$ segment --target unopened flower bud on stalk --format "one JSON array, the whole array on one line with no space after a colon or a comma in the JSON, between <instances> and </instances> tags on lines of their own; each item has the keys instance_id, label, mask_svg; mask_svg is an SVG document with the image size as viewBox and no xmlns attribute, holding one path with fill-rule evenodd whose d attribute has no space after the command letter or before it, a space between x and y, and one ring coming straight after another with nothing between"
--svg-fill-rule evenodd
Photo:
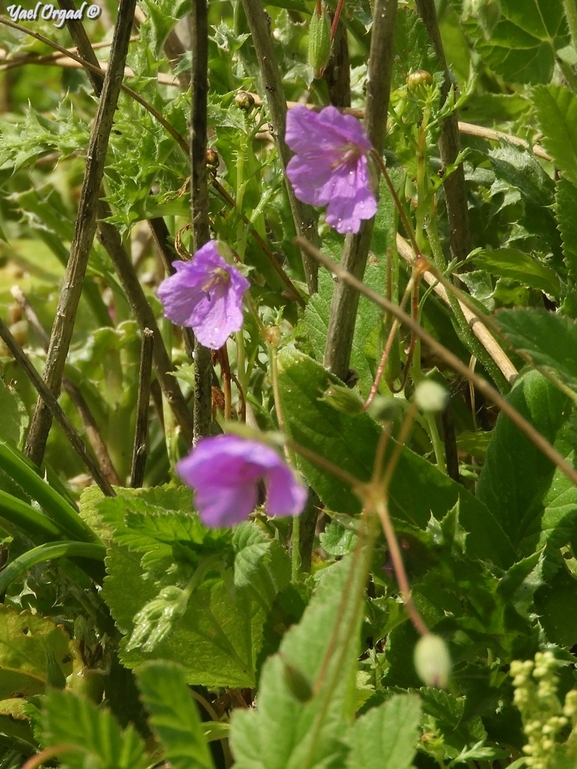
<instances>
[{"instance_id":1,"label":"unopened flower bud on stalk","mask_svg":"<svg viewBox=\"0 0 577 769\"><path fill-rule=\"evenodd\" d=\"M417 385L415 392L415 401L421 411L431 413L443 411L446 407L449 399L449 395L446 389L440 384L432 380L424 380Z\"/></svg>"},{"instance_id":2,"label":"unopened flower bud on stalk","mask_svg":"<svg viewBox=\"0 0 577 769\"><path fill-rule=\"evenodd\" d=\"M213 169L217 169L220 161L218 153L213 149L209 148L206 152L206 164L208 168Z\"/></svg>"},{"instance_id":3,"label":"unopened flower bud on stalk","mask_svg":"<svg viewBox=\"0 0 577 769\"><path fill-rule=\"evenodd\" d=\"M424 683L428 686L439 688L446 688L449 679L451 668L451 662L448 649L444 640L438 635L428 633L419 639L415 648L414 655L414 661L416 672Z\"/></svg>"},{"instance_id":4,"label":"unopened flower bud on stalk","mask_svg":"<svg viewBox=\"0 0 577 769\"><path fill-rule=\"evenodd\" d=\"M319 14L317 7L313 12L309 28L308 49L308 62L313 67L315 78L321 77L329 61L331 49L331 27L330 20L327 8L323 6Z\"/></svg>"},{"instance_id":5,"label":"unopened flower bud on stalk","mask_svg":"<svg viewBox=\"0 0 577 769\"><path fill-rule=\"evenodd\" d=\"M374 398L368 411L370 415L377 421L383 423L390 422L394 420L400 412L403 407L403 402L389 394L389 396L377 394Z\"/></svg>"},{"instance_id":6,"label":"unopened flower bud on stalk","mask_svg":"<svg viewBox=\"0 0 577 769\"><path fill-rule=\"evenodd\" d=\"M418 87L422 85L428 85L432 84L433 80L431 75L428 71L420 69L412 72L408 75L406 79L407 85L410 90L414 90Z\"/></svg>"},{"instance_id":7,"label":"unopened flower bud on stalk","mask_svg":"<svg viewBox=\"0 0 577 769\"><path fill-rule=\"evenodd\" d=\"M242 110L246 112L250 112L254 106L255 102L254 98L251 93L243 90L239 90L236 95L234 100L236 105Z\"/></svg>"}]
</instances>

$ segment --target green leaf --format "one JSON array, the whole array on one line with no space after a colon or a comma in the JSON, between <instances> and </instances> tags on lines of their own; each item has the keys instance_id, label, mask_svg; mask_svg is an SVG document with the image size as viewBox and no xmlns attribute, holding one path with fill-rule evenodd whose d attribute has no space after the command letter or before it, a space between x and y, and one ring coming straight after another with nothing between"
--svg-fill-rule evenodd
<instances>
[{"instance_id":1,"label":"green leaf","mask_svg":"<svg viewBox=\"0 0 577 769\"><path fill-rule=\"evenodd\" d=\"M540 621L549 642L570 648L574 646L577 630L577 594L575 590L575 578L562 567L553 578L548 580L547 584L537 593L533 607L533 611L537 611L540 617Z\"/></svg>"},{"instance_id":2,"label":"green leaf","mask_svg":"<svg viewBox=\"0 0 577 769\"><path fill-rule=\"evenodd\" d=\"M508 80L519 83L546 83L550 81L554 69L557 51L568 44L569 39L561 0L500 0L501 16L487 40L481 26L471 19L467 22L466 31L476 38L475 48L485 62L498 73Z\"/></svg>"},{"instance_id":3,"label":"green leaf","mask_svg":"<svg viewBox=\"0 0 577 769\"><path fill-rule=\"evenodd\" d=\"M568 178L560 178L557 184L556 207L558 226L561 234L563 251L566 266L569 274L573 281L577 281L577 218L574 213L577 209L577 188Z\"/></svg>"},{"instance_id":4,"label":"green leaf","mask_svg":"<svg viewBox=\"0 0 577 769\"><path fill-rule=\"evenodd\" d=\"M231 721L231 746L236 760L235 769L316 769L342 766L347 749L343 739L353 713L359 625L361 616L358 603L354 600L355 586L362 577L362 569L354 569L353 559L349 557L325 570L321 580L298 626L293 626L284 637L279 654L270 657L263 667L256 710L234 710ZM287 679L287 664L295 668L312 686L323 669L323 676L313 697L304 701L296 696ZM354 581L349 590L345 587L349 579ZM325 655L330 655L325 666Z\"/></svg>"},{"instance_id":5,"label":"green leaf","mask_svg":"<svg viewBox=\"0 0 577 769\"><path fill-rule=\"evenodd\" d=\"M491 250L481 249L475 252L471 259L477 267L485 270L499 277L511 278L528 287L537 289L556 297L560 296L560 281L555 271L538 260L521 251L505 248Z\"/></svg>"},{"instance_id":6,"label":"green leaf","mask_svg":"<svg viewBox=\"0 0 577 769\"><path fill-rule=\"evenodd\" d=\"M107 553L103 544L68 541L47 544L32 548L10 562L0 573L0 594L5 593L10 584L21 576L28 570L37 564L56 559L74 557L79 557L102 561Z\"/></svg>"},{"instance_id":7,"label":"green leaf","mask_svg":"<svg viewBox=\"0 0 577 769\"><path fill-rule=\"evenodd\" d=\"M329 383L339 381L321 366L303 354L287 347L279 353L278 366L279 387L287 430L295 442L325 458L365 483L371 476L380 428L366 413L352 416L336 411L319 399ZM510 543L492 514L461 486L454 482L423 458L403 447L390 487L389 500L391 514L396 518L423 529L427 527L431 513L440 520L460 500L460 523L471 535L466 542L471 553L505 566L511 564L514 558ZM307 480L330 510L351 514L359 512L361 504L347 483L311 461L298 457L298 464Z\"/></svg>"},{"instance_id":8,"label":"green leaf","mask_svg":"<svg viewBox=\"0 0 577 769\"><path fill-rule=\"evenodd\" d=\"M532 98L536 109L539 126L543 134L542 142L544 147L553 158L556 166L562 170L573 184L577 186L577 97L565 86L548 85L536 87L533 91Z\"/></svg>"},{"instance_id":9,"label":"green leaf","mask_svg":"<svg viewBox=\"0 0 577 769\"><path fill-rule=\"evenodd\" d=\"M24 612L20 613L15 609L3 604L0 608L0 699L15 697L26 697L43 692L48 682L48 655L53 654L55 664L59 666L65 675L72 673L72 646L68 635L50 619Z\"/></svg>"},{"instance_id":10,"label":"green leaf","mask_svg":"<svg viewBox=\"0 0 577 769\"><path fill-rule=\"evenodd\" d=\"M409 769L412 765L418 738L418 730L421 714L420 698L410 695L397 695L369 711L356 721L349 733L348 738L351 749L346 765L348 769Z\"/></svg>"},{"instance_id":11,"label":"green leaf","mask_svg":"<svg viewBox=\"0 0 577 769\"><path fill-rule=\"evenodd\" d=\"M203 732L196 704L193 701L186 679L184 669L173 663L165 661L148 662L138 669L137 675L144 703L150 714L150 724L159 738L164 751L164 759L175 769L213 769L214 765Z\"/></svg>"},{"instance_id":12,"label":"green leaf","mask_svg":"<svg viewBox=\"0 0 577 769\"><path fill-rule=\"evenodd\" d=\"M496 314L495 319L502 333L515 348L528 354L535 365L540 366L557 375L572 388L577 390L577 327L572 319L566 316L535 308L519 308L512 310L501 310Z\"/></svg>"},{"instance_id":13,"label":"green leaf","mask_svg":"<svg viewBox=\"0 0 577 769\"><path fill-rule=\"evenodd\" d=\"M66 747L71 746L73 750L62 750L60 757L60 765L72 769L85 769L90 766L100 769L146 769L150 763L150 758L145 754L144 745L133 726L129 726L126 730L122 731L107 708L98 708L88 700L79 698L68 691L51 690L47 695L45 702L45 743L47 747L59 746Z\"/></svg>"},{"instance_id":14,"label":"green leaf","mask_svg":"<svg viewBox=\"0 0 577 769\"><path fill-rule=\"evenodd\" d=\"M120 657L125 666L133 668L152 657L170 659L183 665L186 670L188 682L216 689L226 686L239 688L255 686L256 677L256 660L262 641L262 630L266 616L266 610L249 590L235 590L232 584L232 573L226 570L227 582L220 578L213 579L200 587L189 599L186 611L169 636L155 647L154 652L146 653L139 648L126 652L127 638L121 643ZM159 591L153 582L145 580L138 556L119 546L112 546L107 557L108 576L105 581L103 595L120 630L130 638L135 628L135 615L148 603L157 597Z\"/></svg>"},{"instance_id":15,"label":"green leaf","mask_svg":"<svg viewBox=\"0 0 577 769\"><path fill-rule=\"evenodd\" d=\"M13 446L21 446L25 436L29 421L28 415L24 404L16 391L13 387L6 385L2 378L0 378L0 438L10 442Z\"/></svg>"},{"instance_id":16,"label":"green leaf","mask_svg":"<svg viewBox=\"0 0 577 769\"><path fill-rule=\"evenodd\" d=\"M368 394L373 379L370 365L365 352L365 347L372 333L380 322L381 313L374 303L370 302L365 298L361 297L354 332L350 365L359 375L359 383L364 393ZM319 273L319 291L310 298L305 311L305 321L309 332L309 336L316 359L322 362L327 337L328 325L334 282L330 274L324 270ZM382 287L382 270L368 263L364 279L367 284L377 290Z\"/></svg>"},{"instance_id":17,"label":"green leaf","mask_svg":"<svg viewBox=\"0 0 577 769\"><path fill-rule=\"evenodd\" d=\"M432 75L437 72L441 72L442 68L429 35L420 17L414 9L407 6L399 6L395 23L394 48L394 61L392 89L397 89L406 85L406 77L411 73L417 70L425 70Z\"/></svg>"},{"instance_id":18,"label":"green leaf","mask_svg":"<svg viewBox=\"0 0 577 769\"><path fill-rule=\"evenodd\" d=\"M498 419L477 488L477 495L495 515L520 556L529 556L549 540L553 547L559 547L566 543L573 534L577 523L577 489L503 414ZM569 419L572 404L569 398L537 372L529 370L521 374L507 399L571 464L574 452L570 444Z\"/></svg>"},{"instance_id":19,"label":"green leaf","mask_svg":"<svg viewBox=\"0 0 577 769\"><path fill-rule=\"evenodd\" d=\"M34 465L12 445L6 441L0 439L0 468L21 486L31 498L37 501L59 527L63 533L68 533L70 537L89 542L94 542L97 538L90 528L85 524L72 504L55 490L41 477L39 469Z\"/></svg>"},{"instance_id":20,"label":"green leaf","mask_svg":"<svg viewBox=\"0 0 577 769\"><path fill-rule=\"evenodd\" d=\"M290 582L290 559L285 549L251 521L231 530L209 530L201 524L196 513L190 510L191 498L189 489L167 487L142 490L119 489L117 498L110 499L95 494L83 496L82 510L96 526L108 526L107 539L115 538L107 558L108 573L103 593L120 630L126 637L121 644L121 659L130 669L153 656L161 656L181 663L185 668L189 682L214 688L254 686L258 657L263 641L263 628L276 596ZM155 633L153 614L164 607L162 633ZM171 612L167 600L174 593L181 595L176 612ZM153 641L158 641L153 650L143 649ZM190 596L187 587L191 580L195 584Z\"/></svg>"}]
</instances>

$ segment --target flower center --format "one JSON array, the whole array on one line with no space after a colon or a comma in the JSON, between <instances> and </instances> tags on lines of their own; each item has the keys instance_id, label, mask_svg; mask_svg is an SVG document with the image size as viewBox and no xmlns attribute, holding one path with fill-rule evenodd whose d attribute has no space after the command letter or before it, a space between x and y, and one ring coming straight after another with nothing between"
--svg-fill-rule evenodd
<instances>
[{"instance_id":1,"label":"flower center","mask_svg":"<svg viewBox=\"0 0 577 769\"><path fill-rule=\"evenodd\" d=\"M212 272L209 279L207 281L202 287L202 291L206 293L208 301L211 301L210 290L216 286L221 284L225 284L230 281L230 276L224 268L217 267Z\"/></svg>"},{"instance_id":2,"label":"flower center","mask_svg":"<svg viewBox=\"0 0 577 769\"><path fill-rule=\"evenodd\" d=\"M332 165L333 169L347 164L358 159L361 153L357 145L349 141L347 144L339 148L339 158Z\"/></svg>"}]
</instances>

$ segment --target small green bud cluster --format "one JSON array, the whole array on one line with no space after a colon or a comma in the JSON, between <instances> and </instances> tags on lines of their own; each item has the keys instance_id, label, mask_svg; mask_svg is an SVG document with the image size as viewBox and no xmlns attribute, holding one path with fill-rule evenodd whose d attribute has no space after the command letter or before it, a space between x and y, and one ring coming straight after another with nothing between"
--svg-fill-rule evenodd
<instances>
[{"instance_id":1,"label":"small green bud cluster","mask_svg":"<svg viewBox=\"0 0 577 769\"><path fill-rule=\"evenodd\" d=\"M171 633L176 623L185 613L190 595L188 591L183 590L175 586L169 586L162 589L157 597L148 602L134 617L135 628L125 650L129 651L141 646L144 652L150 652Z\"/></svg>"},{"instance_id":2,"label":"small green bud cluster","mask_svg":"<svg viewBox=\"0 0 577 769\"><path fill-rule=\"evenodd\" d=\"M528 739L528 743L523 749L527 755L526 764L531 769L554 769L556 765L556 750L558 733L570 722L557 696L558 678L556 671L559 664L551 651L535 654L535 661L512 661L510 672L515 689L514 701L522 716L524 732ZM574 706L577 712L577 701Z\"/></svg>"}]
</instances>

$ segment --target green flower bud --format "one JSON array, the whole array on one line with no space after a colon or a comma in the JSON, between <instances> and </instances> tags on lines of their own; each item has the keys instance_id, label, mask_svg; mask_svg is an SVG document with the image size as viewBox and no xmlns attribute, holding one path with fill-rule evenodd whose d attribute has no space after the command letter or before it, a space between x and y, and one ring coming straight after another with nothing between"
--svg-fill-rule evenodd
<instances>
[{"instance_id":1,"label":"green flower bud","mask_svg":"<svg viewBox=\"0 0 577 769\"><path fill-rule=\"evenodd\" d=\"M326 7L322 7L320 15L315 7L309 27L308 50L308 62L314 68L315 78L321 77L329 61L331 50L331 27L329 15Z\"/></svg>"},{"instance_id":2,"label":"green flower bud","mask_svg":"<svg viewBox=\"0 0 577 769\"><path fill-rule=\"evenodd\" d=\"M239 90L236 95L234 100L236 105L242 110L246 112L250 112L253 108L255 104L255 100L251 93L243 90Z\"/></svg>"},{"instance_id":3,"label":"green flower bud","mask_svg":"<svg viewBox=\"0 0 577 769\"><path fill-rule=\"evenodd\" d=\"M391 396L381 395L377 394L369 407L368 412L376 421L383 423L393 421L403 407L402 401Z\"/></svg>"},{"instance_id":4,"label":"green flower bud","mask_svg":"<svg viewBox=\"0 0 577 769\"><path fill-rule=\"evenodd\" d=\"M414 90L422 85L429 85L433 83L433 79L430 73L424 70L417 70L412 72L407 76L406 81L407 85L410 90Z\"/></svg>"},{"instance_id":5,"label":"green flower bud","mask_svg":"<svg viewBox=\"0 0 577 769\"><path fill-rule=\"evenodd\" d=\"M415 648L414 655L414 661L416 672L426 685L438 688L446 688L448 682L451 669L451 662L448 649L444 640L439 636L429 633L419 639Z\"/></svg>"},{"instance_id":6,"label":"green flower bud","mask_svg":"<svg viewBox=\"0 0 577 769\"><path fill-rule=\"evenodd\" d=\"M443 411L446 407L449 399L449 395L446 389L441 385L433 380L424 380L417 385L415 392L415 401L421 411L431 413Z\"/></svg>"},{"instance_id":7,"label":"green flower bud","mask_svg":"<svg viewBox=\"0 0 577 769\"><path fill-rule=\"evenodd\" d=\"M326 402L334 409L343 413L354 415L362 413L364 405L362 400L356 392L346 387L339 385L331 384L323 394L319 400Z\"/></svg>"},{"instance_id":8,"label":"green flower bud","mask_svg":"<svg viewBox=\"0 0 577 769\"><path fill-rule=\"evenodd\" d=\"M171 633L176 623L186 612L189 596L187 592L175 586L167 586L161 590L157 597L148 602L134 617L135 627L126 648L127 652L140 647L146 652L150 652Z\"/></svg>"}]
</instances>

